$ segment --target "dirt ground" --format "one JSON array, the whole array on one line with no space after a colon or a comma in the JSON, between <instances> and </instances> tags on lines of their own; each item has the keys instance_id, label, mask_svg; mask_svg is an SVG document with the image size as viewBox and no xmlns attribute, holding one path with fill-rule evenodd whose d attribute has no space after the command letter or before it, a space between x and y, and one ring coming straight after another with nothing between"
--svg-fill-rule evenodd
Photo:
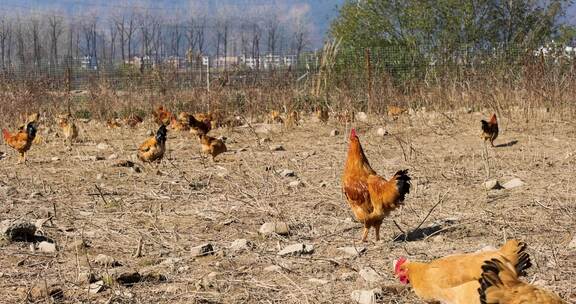
<instances>
[{"instance_id":1,"label":"dirt ground","mask_svg":"<svg viewBox=\"0 0 576 304\"><path fill-rule=\"evenodd\" d=\"M453 253L475 251L488 246L500 246L506 239L515 238L528 242L533 265L526 279L551 289L572 303L576 303L576 249L567 246L576 234L576 190L574 175L576 168L576 125L552 113L539 112L527 121L525 113L512 111L501 115L501 131L496 148L486 147L479 138L480 119L490 113L412 113L395 121L374 117L367 122L354 123L373 169L387 178L400 169L408 168L414 183L403 207L384 221L382 241L375 242L372 230L368 244L360 243L361 225L356 223L341 191L340 181L347 145L345 127L334 121L325 126L308 118L294 130L285 130L279 125L216 129L213 134L226 136L229 151L214 162L200 157L198 142L187 133L169 132L167 157L159 167L143 166L142 173L130 168L112 166L119 160L131 159L153 125L150 121L134 129L109 129L97 122L79 123L81 141L68 150L55 133L44 131L52 125L46 121L40 131L45 141L31 148L28 165L15 165L16 153L4 144L0 150L6 153L0 163L0 219L24 219L33 221L53 216L44 224L41 234L57 243L57 253L32 252L28 242L0 243L0 303L23 303L26 296L40 303L49 301L37 295L35 289L53 285L64 290L63 303L349 303L352 291L380 287L385 291L377 303L421 303L409 289L401 288L392 271L393 260L401 256L426 261ZM114 285L97 293L89 293L86 272L101 276L117 269L162 274L166 280L141 282L129 287ZM287 222L290 228L289 235L262 236L257 232L264 222ZM482 184L489 179L496 179L502 183L516 177L526 184L511 190L486 190ZM277 254L283 247L297 243L314 245L313 254L281 257ZM419 227L426 233L406 241L392 241L400 232L393 220L406 232ZM193 257L189 248L205 243L213 244L214 254L202 257ZM99 253L117 259L122 266L107 269L93 261ZM361 256L349 257L336 248L347 246L367 247ZM380 277L379 281L367 282L358 273L365 267L372 267ZM254 246L238 253L229 248L236 239L248 239ZM294 170L295 177L282 177L276 172L285 169ZM376 131L382 125L391 135L377 136ZM285 151L270 151L269 145L282 145ZM142 257L133 257L141 239ZM331 129L339 129L340 136L330 136ZM296 179L302 183L295 188L288 185Z\"/></svg>"}]
</instances>

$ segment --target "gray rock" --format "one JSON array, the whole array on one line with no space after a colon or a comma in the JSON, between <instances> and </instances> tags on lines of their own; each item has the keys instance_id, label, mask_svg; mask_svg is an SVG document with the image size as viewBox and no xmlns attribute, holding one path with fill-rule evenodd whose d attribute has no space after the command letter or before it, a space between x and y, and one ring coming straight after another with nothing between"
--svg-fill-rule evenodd
<instances>
[{"instance_id":1,"label":"gray rock","mask_svg":"<svg viewBox=\"0 0 576 304\"><path fill-rule=\"evenodd\" d=\"M260 227L259 232L261 234L265 235L269 235L275 233L281 235L288 235L289 233L289 226L287 223L283 222L266 222Z\"/></svg>"},{"instance_id":2,"label":"gray rock","mask_svg":"<svg viewBox=\"0 0 576 304\"><path fill-rule=\"evenodd\" d=\"M333 129L332 131L331 129L330 136L334 137L339 135L340 133L337 129Z\"/></svg>"},{"instance_id":3,"label":"gray rock","mask_svg":"<svg viewBox=\"0 0 576 304\"><path fill-rule=\"evenodd\" d=\"M293 170L285 169L282 170L277 173L282 177L291 177L295 176L295 174Z\"/></svg>"},{"instance_id":4,"label":"gray rock","mask_svg":"<svg viewBox=\"0 0 576 304\"><path fill-rule=\"evenodd\" d=\"M514 178L509 181L503 184L502 187L506 189L511 189L522 186L525 184L523 181L518 178Z\"/></svg>"},{"instance_id":5,"label":"gray rock","mask_svg":"<svg viewBox=\"0 0 576 304\"><path fill-rule=\"evenodd\" d=\"M234 252L239 252L252 250L255 246L253 243L248 240L244 239L238 239L231 243L230 250Z\"/></svg>"},{"instance_id":6,"label":"gray rock","mask_svg":"<svg viewBox=\"0 0 576 304\"><path fill-rule=\"evenodd\" d=\"M368 267L364 267L366 268L361 269L359 273L359 274L365 281L370 282L378 282L382 280L382 277L373 269Z\"/></svg>"},{"instance_id":7,"label":"gray rock","mask_svg":"<svg viewBox=\"0 0 576 304\"><path fill-rule=\"evenodd\" d=\"M273 145L269 146L270 151L285 151L284 147L281 145Z\"/></svg>"},{"instance_id":8,"label":"gray rock","mask_svg":"<svg viewBox=\"0 0 576 304\"><path fill-rule=\"evenodd\" d=\"M486 190L492 190L501 189L502 187L497 180L493 179L494 180L489 180L484 183L484 186Z\"/></svg>"},{"instance_id":9,"label":"gray rock","mask_svg":"<svg viewBox=\"0 0 576 304\"><path fill-rule=\"evenodd\" d=\"M101 280L100 280L89 285L89 293L94 294L96 294L104 290L105 289L105 285L103 281Z\"/></svg>"},{"instance_id":10,"label":"gray rock","mask_svg":"<svg viewBox=\"0 0 576 304\"><path fill-rule=\"evenodd\" d=\"M112 257L107 255L101 254L100 254L94 259L94 263L104 267L113 267L120 266L120 263Z\"/></svg>"},{"instance_id":11,"label":"gray rock","mask_svg":"<svg viewBox=\"0 0 576 304\"><path fill-rule=\"evenodd\" d=\"M37 249L41 252L49 253L53 253L57 251L56 245L57 244L44 241L43 241L38 244Z\"/></svg>"},{"instance_id":12,"label":"gray rock","mask_svg":"<svg viewBox=\"0 0 576 304\"><path fill-rule=\"evenodd\" d=\"M348 256L358 256L364 253L368 249L365 247L353 247L349 246L351 247L341 247L337 248L338 250L342 252Z\"/></svg>"},{"instance_id":13,"label":"gray rock","mask_svg":"<svg viewBox=\"0 0 576 304\"><path fill-rule=\"evenodd\" d=\"M362 304L374 304L378 302L376 301L382 297L382 291L379 287L371 290L354 290L351 294L351 299L357 303Z\"/></svg>"},{"instance_id":14,"label":"gray rock","mask_svg":"<svg viewBox=\"0 0 576 304\"><path fill-rule=\"evenodd\" d=\"M0 232L7 240L12 241L32 241L35 239L36 225L27 221L23 220L17 220L13 221L9 220L5 220L0 223Z\"/></svg>"},{"instance_id":15,"label":"gray rock","mask_svg":"<svg viewBox=\"0 0 576 304\"><path fill-rule=\"evenodd\" d=\"M294 244L287 246L276 254L282 256L295 255L306 254L310 254L314 252L314 246L301 243L297 243L299 244Z\"/></svg>"},{"instance_id":16,"label":"gray rock","mask_svg":"<svg viewBox=\"0 0 576 304\"><path fill-rule=\"evenodd\" d=\"M211 243L206 243L191 248L191 252L192 256L197 257L203 256L210 255L215 253L214 248Z\"/></svg>"}]
</instances>

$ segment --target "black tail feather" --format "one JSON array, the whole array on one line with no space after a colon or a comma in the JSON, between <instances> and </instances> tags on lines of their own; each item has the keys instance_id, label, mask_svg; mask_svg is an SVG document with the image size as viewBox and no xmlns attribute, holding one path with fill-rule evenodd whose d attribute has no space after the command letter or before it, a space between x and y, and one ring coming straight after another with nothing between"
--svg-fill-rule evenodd
<instances>
[{"instance_id":1,"label":"black tail feather","mask_svg":"<svg viewBox=\"0 0 576 304\"><path fill-rule=\"evenodd\" d=\"M499 276L500 269L498 263L501 263L497 259L493 259L489 261L485 261L484 265L481 267L483 272L480 279L479 278L480 287L478 291L480 298L480 304L488 304L486 297L486 292L489 287L494 286L502 285L503 284Z\"/></svg>"},{"instance_id":2,"label":"black tail feather","mask_svg":"<svg viewBox=\"0 0 576 304\"><path fill-rule=\"evenodd\" d=\"M523 242L520 242L518 252L518 261L516 265L515 264L515 269L518 276L525 276L527 275L526 270L532 266L532 265L529 254L526 252L527 246L527 244Z\"/></svg>"},{"instance_id":3,"label":"black tail feather","mask_svg":"<svg viewBox=\"0 0 576 304\"><path fill-rule=\"evenodd\" d=\"M395 176L396 180L397 189L400 195L400 201L404 201L405 197L405 195L409 193L410 192L411 182L410 184L411 178L408 174L408 169L404 170L401 170L397 172L396 172Z\"/></svg>"}]
</instances>

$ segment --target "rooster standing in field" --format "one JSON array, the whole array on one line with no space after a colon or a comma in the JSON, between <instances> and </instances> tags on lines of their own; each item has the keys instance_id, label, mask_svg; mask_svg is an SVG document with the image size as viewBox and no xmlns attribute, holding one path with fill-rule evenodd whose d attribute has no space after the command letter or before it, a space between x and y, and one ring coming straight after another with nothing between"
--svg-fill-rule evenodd
<instances>
[{"instance_id":1,"label":"rooster standing in field","mask_svg":"<svg viewBox=\"0 0 576 304\"><path fill-rule=\"evenodd\" d=\"M492 147L494 147L493 141L497 138L499 130L498 128L498 124L495 112L491 117L489 121L481 120L482 126L482 133L481 137L486 141L489 140L491 144Z\"/></svg>"},{"instance_id":2,"label":"rooster standing in field","mask_svg":"<svg viewBox=\"0 0 576 304\"><path fill-rule=\"evenodd\" d=\"M410 189L410 178L407 173L408 169L399 171L388 181L378 175L371 167L367 159L354 129L352 129L350 135L350 143L346 162L342 178L343 187L343 191L352 210L357 220L365 225L362 237L362 241L367 241L370 226L375 228L376 240L380 240L380 228L384 218L392 211L402 204Z\"/></svg>"},{"instance_id":3,"label":"rooster standing in field","mask_svg":"<svg viewBox=\"0 0 576 304\"><path fill-rule=\"evenodd\" d=\"M5 128L2 131L3 138L6 144L18 151L19 155L19 159L17 163L19 164L23 161L26 162L26 153L30 148L36 136L37 130L33 122L28 122L25 129L21 130L14 134L10 134Z\"/></svg>"},{"instance_id":4,"label":"rooster standing in field","mask_svg":"<svg viewBox=\"0 0 576 304\"><path fill-rule=\"evenodd\" d=\"M155 136L148 139L139 147L137 155L139 159L143 162L149 163L159 161L163 158L165 151L165 147L167 136L167 131L166 126L162 124L159 128Z\"/></svg>"}]
</instances>

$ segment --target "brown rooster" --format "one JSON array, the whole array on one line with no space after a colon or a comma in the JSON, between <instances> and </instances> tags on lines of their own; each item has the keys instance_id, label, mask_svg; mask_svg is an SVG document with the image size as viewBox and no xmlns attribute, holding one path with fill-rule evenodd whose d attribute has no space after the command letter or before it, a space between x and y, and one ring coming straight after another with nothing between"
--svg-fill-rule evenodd
<instances>
[{"instance_id":1,"label":"brown rooster","mask_svg":"<svg viewBox=\"0 0 576 304\"><path fill-rule=\"evenodd\" d=\"M371 167L367 159L354 129L352 129L350 135L350 143L346 162L342 178L343 187L343 191L352 210L357 220L365 225L362 237L362 241L367 241L368 233L370 227L375 227L376 240L380 240L380 228L384 218L404 201L405 195L409 193L411 179L408 175L406 170L399 171L388 181L378 175Z\"/></svg>"},{"instance_id":2,"label":"brown rooster","mask_svg":"<svg viewBox=\"0 0 576 304\"><path fill-rule=\"evenodd\" d=\"M148 139L139 147L137 156L141 161L150 163L152 162L159 161L163 158L165 151L165 147L167 136L167 130L165 125L161 125L158 130L155 136Z\"/></svg>"},{"instance_id":3,"label":"brown rooster","mask_svg":"<svg viewBox=\"0 0 576 304\"><path fill-rule=\"evenodd\" d=\"M190 128L190 132L197 135L208 134L208 132L212 129L212 125L210 119L206 117L204 119L200 120L196 119L197 118L193 115L189 115L189 119L188 123Z\"/></svg>"},{"instance_id":4,"label":"brown rooster","mask_svg":"<svg viewBox=\"0 0 576 304\"><path fill-rule=\"evenodd\" d=\"M30 149L33 142L36 136L37 130L33 122L28 122L25 129L21 130L14 134L10 134L5 128L2 131L3 138L6 144L15 149L19 154L19 158L17 163L19 164L23 161L26 162L26 152Z\"/></svg>"},{"instance_id":5,"label":"brown rooster","mask_svg":"<svg viewBox=\"0 0 576 304\"><path fill-rule=\"evenodd\" d=\"M482 126L482 133L481 137L486 141L489 140L491 144L492 147L494 147L493 141L497 138L499 130L498 128L498 124L495 112L491 117L489 121L481 120Z\"/></svg>"}]
</instances>

